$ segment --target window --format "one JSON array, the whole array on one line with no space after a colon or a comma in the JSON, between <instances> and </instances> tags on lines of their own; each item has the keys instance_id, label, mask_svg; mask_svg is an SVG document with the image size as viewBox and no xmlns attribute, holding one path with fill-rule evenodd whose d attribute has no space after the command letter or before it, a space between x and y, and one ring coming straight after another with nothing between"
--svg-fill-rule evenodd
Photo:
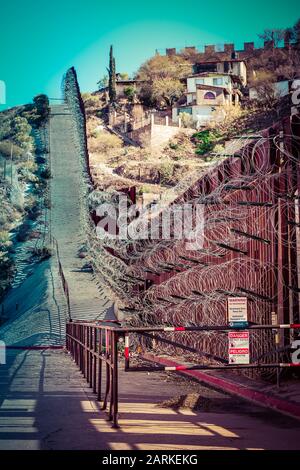
<instances>
[{"instance_id":1,"label":"window","mask_svg":"<svg viewBox=\"0 0 300 470\"><path fill-rule=\"evenodd\" d=\"M213 78L213 85L215 86L224 84L223 83L223 78Z\"/></svg>"},{"instance_id":2,"label":"window","mask_svg":"<svg viewBox=\"0 0 300 470\"><path fill-rule=\"evenodd\" d=\"M195 83L198 84L204 84L204 79L202 78L198 79L196 79Z\"/></svg>"},{"instance_id":3,"label":"window","mask_svg":"<svg viewBox=\"0 0 300 470\"><path fill-rule=\"evenodd\" d=\"M180 108L182 109L178 109L178 115L180 115L182 113L187 113L192 115L192 108Z\"/></svg>"},{"instance_id":4,"label":"window","mask_svg":"<svg viewBox=\"0 0 300 470\"><path fill-rule=\"evenodd\" d=\"M215 98L215 94L212 92L206 92L204 95L204 99L214 100Z\"/></svg>"}]
</instances>

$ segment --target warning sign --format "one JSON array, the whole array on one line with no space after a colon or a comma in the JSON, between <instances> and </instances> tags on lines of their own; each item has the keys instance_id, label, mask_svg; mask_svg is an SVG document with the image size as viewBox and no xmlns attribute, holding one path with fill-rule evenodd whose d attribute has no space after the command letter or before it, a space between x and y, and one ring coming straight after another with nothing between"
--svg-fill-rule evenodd
<instances>
[{"instance_id":1,"label":"warning sign","mask_svg":"<svg viewBox=\"0 0 300 470\"><path fill-rule=\"evenodd\" d=\"M249 332L245 331L241 331L237 332L228 332L228 342L229 360L229 364L249 364L250 360L249 347Z\"/></svg>"},{"instance_id":2,"label":"warning sign","mask_svg":"<svg viewBox=\"0 0 300 470\"><path fill-rule=\"evenodd\" d=\"M241 326L239 327L247 326L248 322L247 303L247 297L228 297L228 321L231 326Z\"/></svg>"}]
</instances>

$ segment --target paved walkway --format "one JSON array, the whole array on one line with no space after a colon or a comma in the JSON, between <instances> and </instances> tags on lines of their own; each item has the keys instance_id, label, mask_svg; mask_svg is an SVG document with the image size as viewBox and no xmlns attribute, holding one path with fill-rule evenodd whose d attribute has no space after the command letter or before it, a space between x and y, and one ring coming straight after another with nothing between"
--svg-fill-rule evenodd
<instances>
[{"instance_id":1,"label":"paved walkway","mask_svg":"<svg viewBox=\"0 0 300 470\"><path fill-rule=\"evenodd\" d=\"M66 105L56 105L51 108L50 131L50 142L52 178L51 182L52 214L51 222L52 228L52 233L57 240L59 245L61 261L69 285L72 316L73 319L90 319L103 318L108 315L112 318L113 312L112 303L105 295L104 290L99 290L92 274L82 270L86 261L78 257L78 252L85 240L85 235L82 230L82 223L80 215L80 189L82 185L82 172L81 163L74 144L72 121Z\"/></svg>"},{"instance_id":2,"label":"paved walkway","mask_svg":"<svg viewBox=\"0 0 300 470\"><path fill-rule=\"evenodd\" d=\"M64 351L23 351L18 353L9 352L8 367L0 369L1 390L0 395L0 449L118 449L122 450L141 449L166 449L170 450L197 449L299 449L300 423L290 419L212 391L198 384L184 382L178 378L174 379L160 373L120 373L120 430L112 429L111 424L106 419L106 413L100 410L93 394L76 366ZM195 412L188 409L176 410L158 407L157 403L168 398L187 393L187 391L197 392L211 403L202 410Z\"/></svg>"}]
</instances>

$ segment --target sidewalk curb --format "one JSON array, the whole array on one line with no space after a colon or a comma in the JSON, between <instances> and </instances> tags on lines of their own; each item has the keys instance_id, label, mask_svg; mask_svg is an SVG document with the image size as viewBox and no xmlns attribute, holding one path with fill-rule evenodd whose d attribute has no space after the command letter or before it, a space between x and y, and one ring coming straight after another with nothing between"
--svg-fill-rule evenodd
<instances>
[{"instance_id":1,"label":"sidewalk curb","mask_svg":"<svg viewBox=\"0 0 300 470\"><path fill-rule=\"evenodd\" d=\"M185 370L180 372L180 374L187 375L207 384L250 401L257 404L268 408L300 420L300 404L294 403L254 389L221 377L214 376L198 370ZM142 356L146 360L167 366L179 366L180 364L172 360L146 353Z\"/></svg>"}]
</instances>

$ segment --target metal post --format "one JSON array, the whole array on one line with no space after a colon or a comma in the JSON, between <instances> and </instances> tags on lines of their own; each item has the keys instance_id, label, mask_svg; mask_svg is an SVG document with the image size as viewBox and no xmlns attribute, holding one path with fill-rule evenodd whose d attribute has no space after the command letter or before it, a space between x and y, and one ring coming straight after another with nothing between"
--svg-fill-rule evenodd
<instances>
[{"instance_id":1,"label":"metal post","mask_svg":"<svg viewBox=\"0 0 300 470\"><path fill-rule=\"evenodd\" d=\"M125 334L124 357L125 357L125 370L128 370L129 368L130 363L129 362L129 334L127 331Z\"/></svg>"},{"instance_id":2,"label":"metal post","mask_svg":"<svg viewBox=\"0 0 300 470\"><path fill-rule=\"evenodd\" d=\"M93 340L93 381L92 379L93 392L96 393L97 387L97 362L96 358L97 344L97 328L93 327L93 331L94 335Z\"/></svg>"},{"instance_id":3,"label":"metal post","mask_svg":"<svg viewBox=\"0 0 300 470\"><path fill-rule=\"evenodd\" d=\"M93 355L92 351L93 347L93 340L92 336L93 332L93 327L89 327L89 386L92 387L93 385Z\"/></svg>"},{"instance_id":4,"label":"metal post","mask_svg":"<svg viewBox=\"0 0 300 470\"><path fill-rule=\"evenodd\" d=\"M109 345L108 347L109 341L108 329L105 332L105 349L106 369L106 386L104 399L103 403L102 410L106 410L107 406L108 395L110 390L110 367L107 361L108 361L109 355L108 351Z\"/></svg>"},{"instance_id":5,"label":"metal post","mask_svg":"<svg viewBox=\"0 0 300 470\"><path fill-rule=\"evenodd\" d=\"M99 332L98 351L98 385L97 400L100 401L101 401L101 397L102 379L102 336L102 331L100 328Z\"/></svg>"},{"instance_id":6,"label":"metal post","mask_svg":"<svg viewBox=\"0 0 300 470\"><path fill-rule=\"evenodd\" d=\"M113 407L113 428L119 428L118 421L118 335L116 332L112 332L112 344L113 348L112 352L113 356L113 366L112 373L113 371L112 395L113 401L112 399Z\"/></svg>"}]
</instances>

